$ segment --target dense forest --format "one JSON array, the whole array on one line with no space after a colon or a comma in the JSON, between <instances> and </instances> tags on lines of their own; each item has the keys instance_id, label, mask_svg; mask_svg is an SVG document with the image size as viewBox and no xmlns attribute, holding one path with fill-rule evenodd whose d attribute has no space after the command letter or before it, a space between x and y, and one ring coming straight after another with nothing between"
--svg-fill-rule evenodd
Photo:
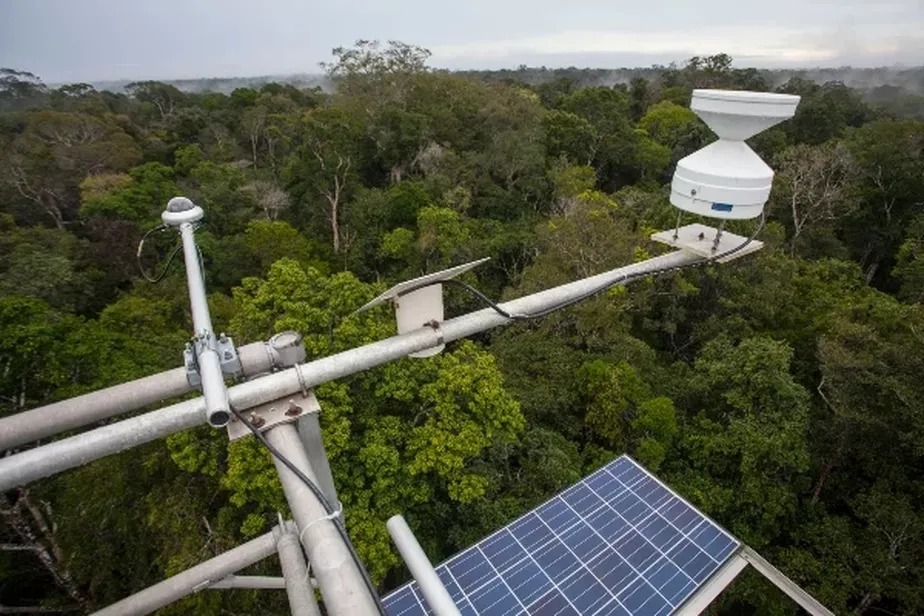
<instances>
[{"instance_id":1,"label":"dense forest","mask_svg":"<svg viewBox=\"0 0 924 616\"><path fill-rule=\"evenodd\" d=\"M619 454L629 453L799 583L837 614L924 614L924 183L924 123L895 105L878 107L844 84L795 78L777 86L719 54L611 86L584 86L567 77L533 82L429 71L427 50L403 44L362 43L335 51L327 69L333 93L278 83L220 93L188 93L162 82L136 82L117 94L80 83L50 88L29 72L0 69L0 414L8 414L178 366L191 329L183 266L165 262L177 236L152 235L139 259L156 284L140 277L135 250L173 195L188 195L207 212L199 237L215 326L243 345L287 328L303 332L310 359L394 334L390 307L355 315L354 310L395 282L480 257L492 258L464 279L494 298L511 298L664 252L647 237L675 222L667 191L675 162L715 138L688 108L693 87L774 90L802 95L796 117L752 139L752 147L777 170L761 251L726 265L695 268L633 283L534 322L516 324L449 347L432 360L407 359L319 387L325 438L350 534L381 591L408 578L384 528L387 517L403 512L434 562L446 558ZM0 604L77 612L105 605L268 530L287 508L269 456L252 438L229 445L226 433L203 426L0 496ZM198 593L161 614L286 614L285 593L236 590ZM796 606L756 574L744 574L712 609L717 613L793 614ZM450 290L446 311L452 316L482 306L470 296ZM251 570L275 575L279 564L272 559ZM756 226L746 221L729 229L748 236Z\"/></svg>"}]
</instances>

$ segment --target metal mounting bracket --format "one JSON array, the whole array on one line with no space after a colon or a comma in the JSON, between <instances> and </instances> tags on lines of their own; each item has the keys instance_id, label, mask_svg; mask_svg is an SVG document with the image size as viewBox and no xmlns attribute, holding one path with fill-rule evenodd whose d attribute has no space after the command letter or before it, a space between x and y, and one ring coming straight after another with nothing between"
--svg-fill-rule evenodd
<instances>
[{"instance_id":1,"label":"metal mounting bracket","mask_svg":"<svg viewBox=\"0 0 924 616\"><path fill-rule=\"evenodd\" d=\"M241 361L232 338L228 337L223 333L216 339L211 332L205 331L188 342L184 351L184 364L187 374L187 380L191 387L201 387L201 377L199 373L198 354L205 349L213 349L218 355L222 372L225 377L235 379L240 377L243 372Z\"/></svg>"},{"instance_id":2,"label":"metal mounting bracket","mask_svg":"<svg viewBox=\"0 0 924 616\"><path fill-rule=\"evenodd\" d=\"M658 242L693 253L708 259L741 245L749 238L716 229L702 224L692 224L675 229L667 230L656 233L651 236L652 240ZM755 252L763 247L763 242L752 240L749 244L731 254L716 260L722 263L727 262L742 256ZM719 242L715 241L719 234Z\"/></svg>"},{"instance_id":3,"label":"metal mounting bracket","mask_svg":"<svg viewBox=\"0 0 924 616\"><path fill-rule=\"evenodd\" d=\"M305 398L290 397L282 398L241 412L259 431L263 432L278 425L295 422L303 416L314 413L320 413L321 407L313 391L309 389ZM251 431L233 415L227 426L229 440L234 441L252 435Z\"/></svg>"}]
</instances>

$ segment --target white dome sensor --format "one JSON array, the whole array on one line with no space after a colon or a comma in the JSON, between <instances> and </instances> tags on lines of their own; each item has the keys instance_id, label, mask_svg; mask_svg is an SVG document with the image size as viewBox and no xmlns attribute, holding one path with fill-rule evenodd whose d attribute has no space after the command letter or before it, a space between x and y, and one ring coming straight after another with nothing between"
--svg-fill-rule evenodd
<instances>
[{"instance_id":1,"label":"white dome sensor","mask_svg":"<svg viewBox=\"0 0 924 616\"><path fill-rule=\"evenodd\" d=\"M691 108L718 136L719 140L695 152L679 161L672 181L670 202L679 209L706 217L725 219L750 219L759 217L770 193L774 171L743 141L748 138L792 117L800 100L799 96L783 94L743 91L707 90L698 89L693 92Z\"/></svg>"}]
</instances>

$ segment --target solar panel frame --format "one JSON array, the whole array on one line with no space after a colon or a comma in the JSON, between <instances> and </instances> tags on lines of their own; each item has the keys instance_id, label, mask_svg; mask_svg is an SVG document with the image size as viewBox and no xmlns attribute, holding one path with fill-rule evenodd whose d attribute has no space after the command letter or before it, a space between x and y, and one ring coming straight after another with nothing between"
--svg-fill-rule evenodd
<instances>
[{"instance_id":1,"label":"solar panel frame","mask_svg":"<svg viewBox=\"0 0 924 616\"><path fill-rule=\"evenodd\" d=\"M624 454L436 567L436 571L462 615L576 614L665 616L679 607L741 547L739 541L628 456ZM390 616L414 616L431 613L414 580L389 593L382 601Z\"/></svg>"}]
</instances>

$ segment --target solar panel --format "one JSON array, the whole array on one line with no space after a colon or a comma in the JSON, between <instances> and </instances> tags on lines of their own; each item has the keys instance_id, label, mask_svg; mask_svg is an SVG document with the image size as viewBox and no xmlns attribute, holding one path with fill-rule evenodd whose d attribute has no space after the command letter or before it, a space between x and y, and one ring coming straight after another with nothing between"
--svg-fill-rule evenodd
<instances>
[{"instance_id":1,"label":"solar panel","mask_svg":"<svg viewBox=\"0 0 924 616\"><path fill-rule=\"evenodd\" d=\"M628 456L622 456L486 538L435 568L462 615L502 616L529 615L629 615L660 616L670 614L701 586L740 546L737 540L669 489ZM382 600L389 616L414 616L431 613L416 583L412 582L393 591Z\"/></svg>"}]
</instances>

